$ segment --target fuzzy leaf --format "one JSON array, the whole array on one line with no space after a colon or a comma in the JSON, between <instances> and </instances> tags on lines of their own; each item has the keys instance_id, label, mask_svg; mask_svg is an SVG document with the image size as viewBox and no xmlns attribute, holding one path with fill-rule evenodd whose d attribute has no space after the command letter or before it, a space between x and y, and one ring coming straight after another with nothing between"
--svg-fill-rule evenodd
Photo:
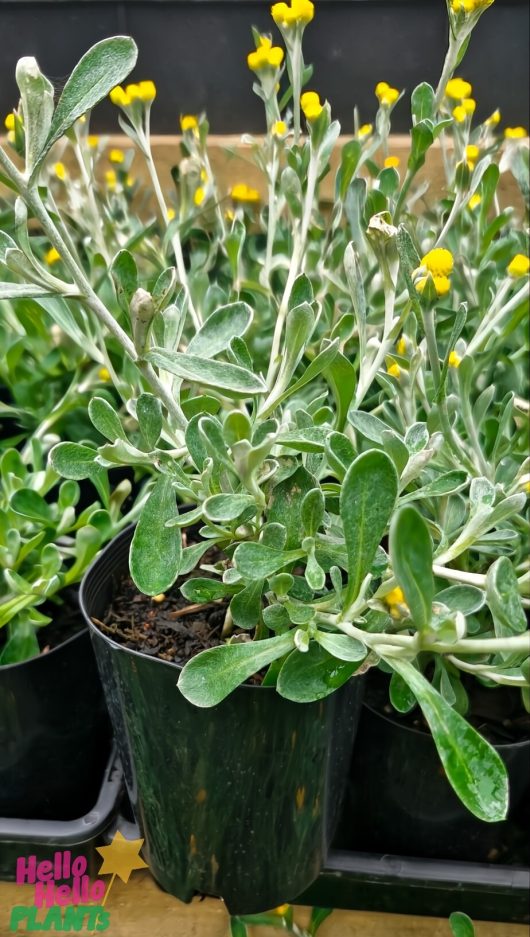
<instances>
[{"instance_id":1,"label":"fuzzy leaf","mask_svg":"<svg viewBox=\"0 0 530 937\"><path fill-rule=\"evenodd\" d=\"M173 584L179 573L182 556L182 546L180 529L173 527L169 528L165 526L166 522L175 516L176 510L175 493L170 479L162 474L157 480L144 506L134 533L130 551L130 564L131 576L140 591L148 595L156 595L165 591Z\"/></svg>"}]
</instances>

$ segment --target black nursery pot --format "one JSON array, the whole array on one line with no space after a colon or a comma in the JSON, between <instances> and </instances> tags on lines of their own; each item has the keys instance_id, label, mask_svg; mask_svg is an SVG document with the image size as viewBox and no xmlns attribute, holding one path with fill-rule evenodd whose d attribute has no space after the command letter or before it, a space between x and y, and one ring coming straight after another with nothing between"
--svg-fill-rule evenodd
<instances>
[{"instance_id":1,"label":"black nursery pot","mask_svg":"<svg viewBox=\"0 0 530 937\"><path fill-rule=\"evenodd\" d=\"M530 790L530 740L494 746L506 764L509 776L510 804L508 820L491 824L477 819L464 807L447 780L432 738L429 733L407 726L364 703L355 748L356 770L350 781L345 822L351 844L356 850L415 857L482 862L501 861L524 865L529 863L527 835L524 831L528 829L528 794Z\"/></svg>"},{"instance_id":2,"label":"black nursery pot","mask_svg":"<svg viewBox=\"0 0 530 937\"><path fill-rule=\"evenodd\" d=\"M330 697L313 704L293 704L278 696L274 689L247 685L237 689L219 705L209 709L195 708L176 689L180 667L125 648L112 641L92 623L92 617L101 618L110 602L116 581L127 569L131 530L126 530L108 545L87 573L80 589L81 606L89 624L134 813L146 842L146 859L156 880L166 890L183 901L190 901L195 892L223 897L231 914L255 913L295 898L316 878L324 862L338 818L361 701L362 681L352 681Z\"/></svg>"},{"instance_id":3,"label":"black nursery pot","mask_svg":"<svg viewBox=\"0 0 530 937\"><path fill-rule=\"evenodd\" d=\"M88 631L83 626L80 631L50 651L22 663L0 666L0 817L47 821L59 818L65 821L72 820L88 812L95 802L110 749L110 729L103 695Z\"/></svg>"}]
</instances>

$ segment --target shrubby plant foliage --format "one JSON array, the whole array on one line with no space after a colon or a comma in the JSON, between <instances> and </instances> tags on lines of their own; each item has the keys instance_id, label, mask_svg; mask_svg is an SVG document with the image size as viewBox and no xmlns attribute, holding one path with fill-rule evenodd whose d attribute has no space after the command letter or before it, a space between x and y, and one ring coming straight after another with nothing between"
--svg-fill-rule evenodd
<instances>
[{"instance_id":1,"label":"shrubby plant foliage","mask_svg":"<svg viewBox=\"0 0 530 937\"><path fill-rule=\"evenodd\" d=\"M461 676L468 673L497 692L504 686L519 687L528 707L529 674L527 521L527 376L528 248L520 210L501 207L498 191L500 172L511 171L528 200L528 154L523 127L499 132L499 112L476 125L471 85L457 74L471 31L489 2L449 2L449 49L438 88L423 83L411 93L411 149L405 166L389 151L393 108L406 105L403 92L382 81L375 87L378 107L373 123L363 124L356 112L353 137L342 143L332 205L318 196L341 130L329 102L321 100L303 56L302 36L315 15L311 1L293 0L272 6L275 36L257 34L247 60L266 115L263 139L244 138L263 177L263 193L243 179L228 193L220 191L210 165L206 115L181 115L182 153L170 202L166 200L151 152L149 118L156 91L152 81L121 85L137 59L133 41L119 36L98 44L83 57L54 105L53 90L34 60L22 60L16 71L22 102L8 119L9 138L24 166L0 148L0 170L15 199L1 243L5 277L0 293L8 310L32 298L99 368L114 392L92 397L88 414L103 443L62 441L52 451L51 465L68 480L91 478L107 509L106 472L114 466L140 466L153 474L131 545L130 570L139 590L155 597L197 567L181 590L191 603L226 603L222 644L191 659L178 678L180 691L197 706L213 706L257 671L286 698L300 703L321 698L375 665L389 673L391 702L402 713L420 703L450 780L467 807L484 820L500 820L507 809L507 776L498 755L464 719L469 700ZM157 218L136 211L130 151L113 150L103 180L104 144L89 133L89 109L110 92L122 128L148 166ZM443 153L447 190L438 201L417 175L434 145ZM210 578L201 575L201 559L212 545L220 552ZM61 160L63 152L76 161L75 172Z\"/></svg>"}]
</instances>

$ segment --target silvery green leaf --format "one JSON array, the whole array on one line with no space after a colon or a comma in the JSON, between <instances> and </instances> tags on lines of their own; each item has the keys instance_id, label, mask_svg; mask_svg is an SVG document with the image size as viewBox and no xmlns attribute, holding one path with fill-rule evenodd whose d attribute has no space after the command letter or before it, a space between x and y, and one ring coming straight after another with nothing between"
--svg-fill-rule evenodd
<instances>
[{"instance_id":1,"label":"silvery green leaf","mask_svg":"<svg viewBox=\"0 0 530 937\"><path fill-rule=\"evenodd\" d=\"M238 366L187 353L167 352L163 349L154 348L144 356L153 364L185 380L227 392L236 397L245 397L265 393L267 389L265 384L259 376Z\"/></svg>"},{"instance_id":2,"label":"silvery green leaf","mask_svg":"<svg viewBox=\"0 0 530 937\"><path fill-rule=\"evenodd\" d=\"M31 57L24 57L18 61L16 71L16 78L20 93L23 113L26 149L26 171L31 173L43 150L50 128L54 107L54 94L52 85L41 72L36 60Z\"/></svg>"}]
</instances>

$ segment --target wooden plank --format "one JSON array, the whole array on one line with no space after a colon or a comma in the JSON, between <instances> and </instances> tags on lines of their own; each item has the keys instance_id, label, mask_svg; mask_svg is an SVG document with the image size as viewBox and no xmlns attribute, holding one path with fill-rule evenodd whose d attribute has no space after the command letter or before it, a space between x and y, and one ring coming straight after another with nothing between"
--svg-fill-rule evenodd
<instances>
[{"instance_id":1,"label":"wooden plank","mask_svg":"<svg viewBox=\"0 0 530 937\"><path fill-rule=\"evenodd\" d=\"M127 885L118 880L114 884L106 906L110 914L110 925L106 931L82 930L83 934L95 937L101 932L111 937L228 937L228 917L223 903L215 899L194 899L191 904L183 904L160 889L149 874L135 872ZM450 937L448 923L444 919L340 910L333 913L319 931L319 937ZM0 934L9 934L10 908L21 905L31 905L34 894L32 886L18 886L13 883L0 883ZM528 927L524 925L511 925L500 923L477 922L476 937L528 937ZM251 937L278 937L279 930L254 927L251 931ZM302 925L308 922L309 909L297 907L295 918ZM27 929L17 929L17 937L32 937L35 932Z\"/></svg>"}]
</instances>

